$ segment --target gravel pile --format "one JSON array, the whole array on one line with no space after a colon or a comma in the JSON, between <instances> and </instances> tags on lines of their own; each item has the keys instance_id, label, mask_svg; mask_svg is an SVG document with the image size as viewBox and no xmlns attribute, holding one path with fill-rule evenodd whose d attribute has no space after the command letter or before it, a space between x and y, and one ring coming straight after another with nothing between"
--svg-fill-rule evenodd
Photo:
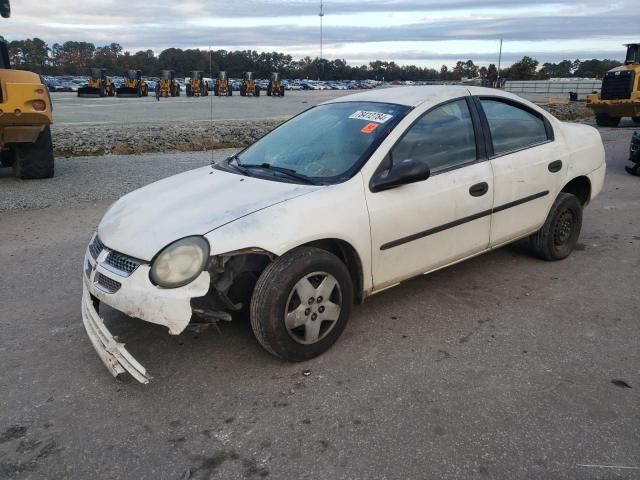
<instances>
[{"instance_id":1,"label":"gravel pile","mask_svg":"<svg viewBox=\"0 0 640 480\"><path fill-rule=\"evenodd\" d=\"M249 121L241 120L182 122L171 124L139 124L77 125L53 125L54 150L57 157L92 156L107 155L124 155L148 153L166 153L203 151L224 148L241 148L249 145L283 122L284 118ZM559 103L540 105L561 120L574 121L588 120L593 117L592 111L587 109L584 102L570 102L565 104Z\"/></svg>"},{"instance_id":2,"label":"gravel pile","mask_svg":"<svg viewBox=\"0 0 640 480\"><path fill-rule=\"evenodd\" d=\"M189 122L169 124L75 125L53 125L53 136L55 157L117 155L203 151L224 148L244 147L256 141L281 123L282 119L273 120L243 121Z\"/></svg>"},{"instance_id":3,"label":"gravel pile","mask_svg":"<svg viewBox=\"0 0 640 480\"><path fill-rule=\"evenodd\" d=\"M563 121L583 121L592 119L594 116L593 111L586 107L586 102L569 102L567 103L553 103L540 105L540 107L546 110L559 119Z\"/></svg>"}]
</instances>

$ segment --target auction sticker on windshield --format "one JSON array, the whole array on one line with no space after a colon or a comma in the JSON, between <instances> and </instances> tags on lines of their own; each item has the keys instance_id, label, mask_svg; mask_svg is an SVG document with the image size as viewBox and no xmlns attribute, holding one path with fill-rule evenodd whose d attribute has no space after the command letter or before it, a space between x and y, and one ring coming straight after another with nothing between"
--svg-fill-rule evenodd
<instances>
[{"instance_id":1,"label":"auction sticker on windshield","mask_svg":"<svg viewBox=\"0 0 640 480\"><path fill-rule=\"evenodd\" d=\"M376 122L382 124L393 118L393 115L383 113L379 112L363 111L357 111L348 117L351 119L363 120L371 122Z\"/></svg>"}]
</instances>

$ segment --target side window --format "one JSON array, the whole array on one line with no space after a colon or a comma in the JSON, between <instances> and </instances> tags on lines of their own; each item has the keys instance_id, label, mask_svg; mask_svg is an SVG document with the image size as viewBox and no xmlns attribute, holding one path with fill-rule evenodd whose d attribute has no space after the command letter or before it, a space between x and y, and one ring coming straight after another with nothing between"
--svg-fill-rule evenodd
<instances>
[{"instance_id":1,"label":"side window","mask_svg":"<svg viewBox=\"0 0 640 480\"><path fill-rule=\"evenodd\" d=\"M412 159L428 164L433 173L474 161L477 159L475 137L470 113L466 101L462 99L439 106L427 113L413 125L391 151L391 158L394 165L408 159Z\"/></svg>"},{"instance_id":2,"label":"side window","mask_svg":"<svg viewBox=\"0 0 640 480\"><path fill-rule=\"evenodd\" d=\"M495 155L498 155L546 142L548 138L546 127L542 118L514 105L500 101L487 99L481 99L482 106L489 125Z\"/></svg>"}]
</instances>

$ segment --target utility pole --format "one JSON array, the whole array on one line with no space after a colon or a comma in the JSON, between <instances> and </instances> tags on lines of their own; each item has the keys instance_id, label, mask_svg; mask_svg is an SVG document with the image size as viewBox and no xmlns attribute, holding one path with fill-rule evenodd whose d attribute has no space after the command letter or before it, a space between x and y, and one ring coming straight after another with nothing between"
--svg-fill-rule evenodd
<instances>
[{"instance_id":1,"label":"utility pole","mask_svg":"<svg viewBox=\"0 0 640 480\"><path fill-rule=\"evenodd\" d=\"M503 44L503 40L501 38L500 40L500 44L499 55L497 73L497 77L496 81L499 87L500 72L501 62L502 48Z\"/></svg>"}]
</instances>

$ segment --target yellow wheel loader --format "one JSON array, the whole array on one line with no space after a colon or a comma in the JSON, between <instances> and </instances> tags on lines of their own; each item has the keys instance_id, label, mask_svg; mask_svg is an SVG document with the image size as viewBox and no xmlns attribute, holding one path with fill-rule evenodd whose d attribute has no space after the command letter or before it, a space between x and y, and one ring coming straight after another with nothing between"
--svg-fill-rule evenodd
<instances>
[{"instance_id":1,"label":"yellow wheel loader","mask_svg":"<svg viewBox=\"0 0 640 480\"><path fill-rule=\"evenodd\" d=\"M8 47L5 42L0 42L0 164L5 167L12 167L14 173L18 178L27 179L49 178L54 176L54 160L50 126L53 121L51 99L41 77L35 73L10 69ZM7 19L10 15L10 6L8 0L0 0L0 14Z\"/></svg>"},{"instance_id":2,"label":"yellow wheel loader","mask_svg":"<svg viewBox=\"0 0 640 480\"><path fill-rule=\"evenodd\" d=\"M191 71L189 80L186 84L186 96L208 96L208 90L206 82L204 80L204 76L202 71Z\"/></svg>"},{"instance_id":3,"label":"yellow wheel loader","mask_svg":"<svg viewBox=\"0 0 640 480\"><path fill-rule=\"evenodd\" d=\"M116 91L118 97L146 97L149 93L149 88L146 82L142 78L142 70L128 70L125 81Z\"/></svg>"},{"instance_id":4,"label":"yellow wheel loader","mask_svg":"<svg viewBox=\"0 0 640 480\"><path fill-rule=\"evenodd\" d=\"M240 90L240 96L253 96L257 97L260 96L260 88L253 77L253 72L245 72L244 79L241 85Z\"/></svg>"},{"instance_id":5,"label":"yellow wheel loader","mask_svg":"<svg viewBox=\"0 0 640 480\"><path fill-rule=\"evenodd\" d=\"M106 75L106 69L102 68L90 68L90 77L86 85L78 89L78 97L97 97L116 96L116 87L111 78Z\"/></svg>"},{"instance_id":6,"label":"yellow wheel loader","mask_svg":"<svg viewBox=\"0 0 640 480\"><path fill-rule=\"evenodd\" d=\"M214 96L232 96L233 92L232 87L225 71L220 71L219 76L215 83L214 88Z\"/></svg>"},{"instance_id":7,"label":"yellow wheel loader","mask_svg":"<svg viewBox=\"0 0 640 480\"><path fill-rule=\"evenodd\" d=\"M267 96L276 96L283 97L285 93L285 88L280 79L278 73L275 72L271 74L271 79L268 85L267 90Z\"/></svg>"},{"instance_id":8,"label":"yellow wheel loader","mask_svg":"<svg viewBox=\"0 0 640 480\"><path fill-rule=\"evenodd\" d=\"M631 117L635 123L640 123L640 43L626 44L627 50L625 64L609 71L604 76L600 94L587 95L587 106L595 111L596 121L599 126L614 127L618 126L622 117Z\"/></svg>"},{"instance_id":9,"label":"yellow wheel loader","mask_svg":"<svg viewBox=\"0 0 640 480\"><path fill-rule=\"evenodd\" d=\"M173 97L180 96L181 92L180 84L175 79L175 72L171 70L162 70L161 74L160 79L157 83L156 88L156 93L161 97Z\"/></svg>"}]
</instances>

